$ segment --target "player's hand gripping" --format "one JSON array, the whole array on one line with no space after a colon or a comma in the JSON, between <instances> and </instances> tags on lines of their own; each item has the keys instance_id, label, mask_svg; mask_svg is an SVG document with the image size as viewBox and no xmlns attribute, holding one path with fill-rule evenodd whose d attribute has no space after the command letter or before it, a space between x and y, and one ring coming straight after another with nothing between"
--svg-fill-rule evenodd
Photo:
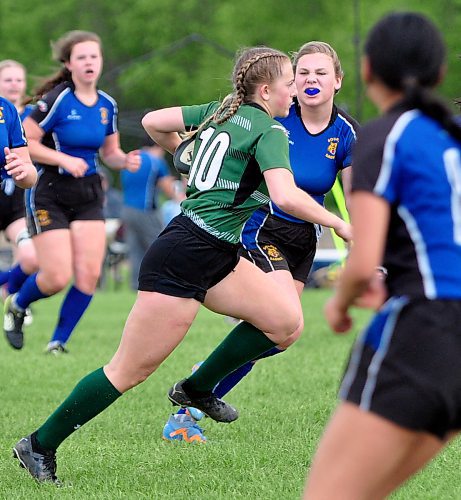
<instances>
[{"instance_id":1,"label":"player's hand gripping","mask_svg":"<svg viewBox=\"0 0 461 500\"><path fill-rule=\"evenodd\" d=\"M141 162L141 158L139 152L139 150L134 150L132 151L131 151L126 154L125 163L125 169L129 171L130 172L135 172L140 168Z\"/></svg>"},{"instance_id":2,"label":"player's hand gripping","mask_svg":"<svg viewBox=\"0 0 461 500\"><path fill-rule=\"evenodd\" d=\"M21 157L15 153L10 151L9 147L4 147L4 151L6 163L4 168L13 179L15 181L20 181L26 178L29 172L30 165L25 163Z\"/></svg>"},{"instance_id":3,"label":"player's hand gripping","mask_svg":"<svg viewBox=\"0 0 461 500\"><path fill-rule=\"evenodd\" d=\"M73 177L78 178L83 177L88 169L88 165L86 161L81 158L79 158L67 155L63 162L61 160L61 167L71 174Z\"/></svg>"}]
</instances>

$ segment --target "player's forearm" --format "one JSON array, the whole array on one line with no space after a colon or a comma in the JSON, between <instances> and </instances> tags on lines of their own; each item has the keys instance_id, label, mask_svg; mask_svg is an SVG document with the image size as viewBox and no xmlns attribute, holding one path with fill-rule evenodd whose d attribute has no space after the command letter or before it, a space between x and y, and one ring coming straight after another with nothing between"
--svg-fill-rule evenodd
<instances>
[{"instance_id":1,"label":"player's forearm","mask_svg":"<svg viewBox=\"0 0 461 500\"><path fill-rule=\"evenodd\" d=\"M105 153L101 154L102 159L107 166L115 170L120 170L125 168L127 155L120 148L109 153Z\"/></svg>"},{"instance_id":2,"label":"player's forearm","mask_svg":"<svg viewBox=\"0 0 461 500\"><path fill-rule=\"evenodd\" d=\"M343 225L344 221L340 218L327 210L313 199L313 198L297 187L288 192L281 202L274 201L284 211L300 219L315 223L335 229Z\"/></svg>"},{"instance_id":3,"label":"player's forearm","mask_svg":"<svg viewBox=\"0 0 461 500\"><path fill-rule=\"evenodd\" d=\"M67 156L66 154L55 150L43 145L41 142L34 140L29 140L28 148L31 159L36 162L48 165L60 166L64 163Z\"/></svg>"}]
</instances>

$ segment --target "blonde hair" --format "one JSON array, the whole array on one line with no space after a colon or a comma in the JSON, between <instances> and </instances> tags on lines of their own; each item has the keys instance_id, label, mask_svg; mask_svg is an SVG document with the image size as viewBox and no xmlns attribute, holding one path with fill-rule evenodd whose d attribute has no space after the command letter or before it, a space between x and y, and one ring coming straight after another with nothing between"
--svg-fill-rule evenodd
<instances>
[{"instance_id":1,"label":"blonde hair","mask_svg":"<svg viewBox=\"0 0 461 500\"><path fill-rule=\"evenodd\" d=\"M100 46L102 54L102 46L100 38L98 35L92 32L78 30L74 30L68 32L56 41L51 43L53 60L62 63L61 69L56 73L44 81L34 92L34 99L37 100L59 84L65 81L71 81L71 74L64 64L70 61L72 50L76 44L89 41L94 41Z\"/></svg>"},{"instance_id":2,"label":"blonde hair","mask_svg":"<svg viewBox=\"0 0 461 500\"><path fill-rule=\"evenodd\" d=\"M342 69L340 60L336 52L328 43L320 41L310 41L301 46L300 49L292 54L292 61L295 71L300 59L305 55L319 53L329 56L332 60L336 78L341 78L345 75Z\"/></svg>"},{"instance_id":3,"label":"blonde hair","mask_svg":"<svg viewBox=\"0 0 461 500\"><path fill-rule=\"evenodd\" d=\"M242 49L238 52L232 75L232 81L233 89L232 93L226 96L218 109L199 126L199 129L204 127L208 123L212 121L218 124L222 124L236 114L240 106L244 103L253 101L258 85L262 83L271 83L282 76L284 62L289 61L289 56L278 50L263 46Z\"/></svg>"},{"instance_id":4,"label":"blonde hair","mask_svg":"<svg viewBox=\"0 0 461 500\"><path fill-rule=\"evenodd\" d=\"M10 59L0 60L0 73L5 69L11 67L17 67L21 68L24 72L26 75L26 69L24 65L19 62L15 60Z\"/></svg>"},{"instance_id":5,"label":"blonde hair","mask_svg":"<svg viewBox=\"0 0 461 500\"><path fill-rule=\"evenodd\" d=\"M24 65L21 63L15 60L10 59L0 60L0 75L4 69L9 68L19 68L23 70L25 78L27 75L27 71ZM18 109L22 109L23 106L29 102L30 102L30 98L26 96L23 95L19 104L16 104L16 106L19 106Z\"/></svg>"}]
</instances>

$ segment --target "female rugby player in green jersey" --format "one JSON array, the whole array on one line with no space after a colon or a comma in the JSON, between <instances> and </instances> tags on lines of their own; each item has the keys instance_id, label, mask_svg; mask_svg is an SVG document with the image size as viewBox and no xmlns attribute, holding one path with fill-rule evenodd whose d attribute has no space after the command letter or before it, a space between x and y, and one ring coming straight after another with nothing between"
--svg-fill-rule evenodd
<instances>
[{"instance_id":1,"label":"female rugby player in green jersey","mask_svg":"<svg viewBox=\"0 0 461 500\"><path fill-rule=\"evenodd\" d=\"M326 193L330 191L339 173L346 193L350 187L352 149L356 139L358 124L341 109L334 104L334 98L342 84L343 73L338 55L330 45L321 41L311 41L302 45L292 58L295 75L296 96L287 116L276 118L287 130L289 135L289 152L290 162L296 184L323 206ZM251 261L274 279L278 291L292 297L301 310L300 296L304 288L315 256L320 228L315 224L294 217L283 212L275 203L271 202L254 212L243 228L241 238L243 248L241 255ZM188 442L206 441L203 431L195 422L203 415L191 408L181 408L176 415L170 416L163 430L163 438L167 440L184 440ZM253 369L256 360L250 360L220 382L212 391L221 399ZM274 347L257 359L266 358L284 352L289 345L297 340L293 334L285 345ZM190 380L198 378L207 379L206 367L194 365L198 368Z\"/></svg>"},{"instance_id":2,"label":"female rugby player in green jersey","mask_svg":"<svg viewBox=\"0 0 461 500\"><path fill-rule=\"evenodd\" d=\"M140 269L138 297L127 320L119 348L110 362L82 379L69 396L41 427L15 444L14 455L37 480L57 482L55 451L63 440L110 405L125 392L145 380L181 342L197 314L201 303L215 312L242 318L244 322L237 326L223 342L211 362L215 364L217 380L274 346L283 343L299 329L301 322L299 309L288 296L274 293L271 278L247 260L238 266L238 242L243 224L257 208L269 201L269 195L284 210L298 217L332 227L345 240L351 239L351 226L326 210L295 185L288 157L288 143L285 129L273 117L287 115L295 92L292 66L288 55L272 49L264 47L243 50L234 67L232 95L222 103L170 108L151 112L143 118L143 125L154 140L172 153L181 141L178 133L199 125L186 199L182 204L182 213L171 222L147 252ZM237 418L236 410L209 392L189 393L177 383L171 393L172 398L186 398L188 404L199 408L215 420L229 422Z\"/></svg>"}]
</instances>

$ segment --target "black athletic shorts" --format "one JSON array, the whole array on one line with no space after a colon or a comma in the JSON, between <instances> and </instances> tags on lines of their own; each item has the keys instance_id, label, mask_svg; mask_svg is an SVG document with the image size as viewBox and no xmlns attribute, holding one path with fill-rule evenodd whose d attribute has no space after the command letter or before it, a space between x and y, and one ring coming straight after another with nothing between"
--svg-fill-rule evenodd
<instances>
[{"instance_id":1,"label":"black athletic shorts","mask_svg":"<svg viewBox=\"0 0 461 500\"><path fill-rule=\"evenodd\" d=\"M25 217L25 213L24 190L20 188L16 187L11 195L8 195L0 189L0 231L4 231L7 227L17 220Z\"/></svg>"},{"instance_id":2,"label":"black athletic shorts","mask_svg":"<svg viewBox=\"0 0 461 500\"><path fill-rule=\"evenodd\" d=\"M301 224L282 219L269 214L255 237L254 243L256 248L253 244L241 249L241 256L246 258L255 264L266 273L278 270L286 270L290 272L295 280L306 283L309 274L313 263L317 246L317 236L314 224Z\"/></svg>"},{"instance_id":3,"label":"black athletic shorts","mask_svg":"<svg viewBox=\"0 0 461 500\"><path fill-rule=\"evenodd\" d=\"M412 430L429 432L442 439L451 431L461 429L461 300L446 300L410 299L402 297L390 299L376 315L358 339L354 348L341 386L340 397L358 405L363 409L379 415L401 426Z\"/></svg>"},{"instance_id":4,"label":"black athletic shorts","mask_svg":"<svg viewBox=\"0 0 461 500\"><path fill-rule=\"evenodd\" d=\"M52 173L43 168L39 173L39 179L36 186L28 191L26 202L26 208L28 228L31 235L35 235L49 230L62 229L68 229L71 222L79 220L104 220L103 209L104 196L100 176L96 174L80 178Z\"/></svg>"},{"instance_id":5,"label":"black athletic shorts","mask_svg":"<svg viewBox=\"0 0 461 500\"><path fill-rule=\"evenodd\" d=\"M238 246L218 239L199 227L187 217L181 214L175 217L163 231L146 252L140 267L138 290L143 291L153 291L177 297L193 298L201 302L205 300L207 290L215 285L232 272L238 261Z\"/></svg>"}]
</instances>

